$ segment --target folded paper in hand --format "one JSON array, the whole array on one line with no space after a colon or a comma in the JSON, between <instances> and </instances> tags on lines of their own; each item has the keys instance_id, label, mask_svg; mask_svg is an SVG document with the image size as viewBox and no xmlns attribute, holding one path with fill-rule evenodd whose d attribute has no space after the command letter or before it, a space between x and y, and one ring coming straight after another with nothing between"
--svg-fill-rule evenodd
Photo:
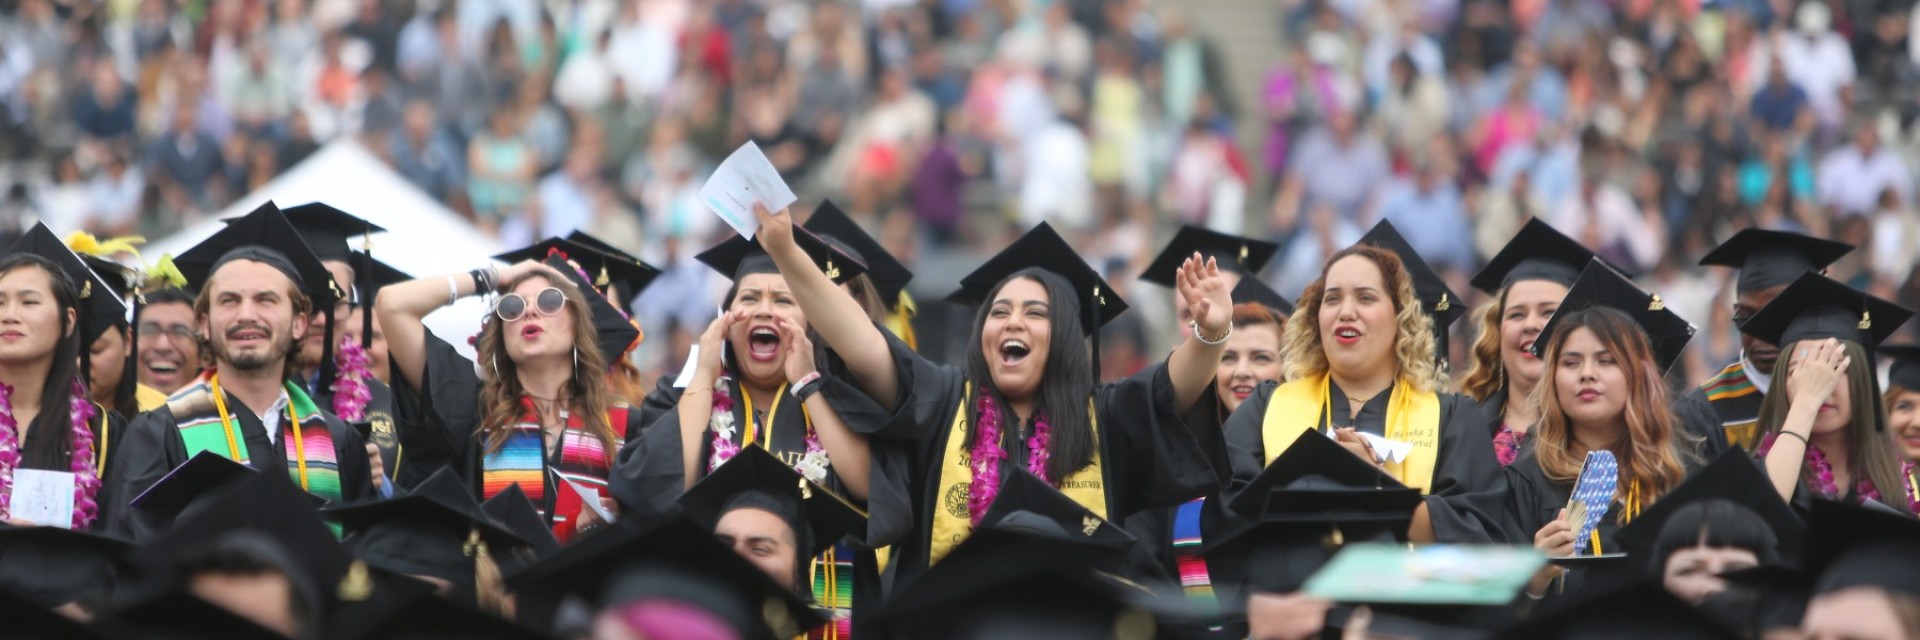
<instances>
[{"instance_id":1,"label":"folded paper in hand","mask_svg":"<svg viewBox=\"0 0 1920 640\"><path fill-rule=\"evenodd\" d=\"M1402 463L1414 448L1413 443L1389 439L1384 437L1355 430L1355 433L1363 438L1374 453L1376 463ZM1336 439L1334 433L1330 431L1325 433L1331 439Z\"/></svg>"},{"instance_id":2,"label":"folded paper in hand","mask_svg":"<svg viewBox=\"0 0 1920 640\"><path fill-rule=\"evenodd\" d=\"M763 205L771 213L792 205L798 199L768 158L754 142L748 141L725 159L715 170L699 191L699 198L744 238L753 239L759 224L753 208L756 203Z\"/></svg>"}]
</instances>

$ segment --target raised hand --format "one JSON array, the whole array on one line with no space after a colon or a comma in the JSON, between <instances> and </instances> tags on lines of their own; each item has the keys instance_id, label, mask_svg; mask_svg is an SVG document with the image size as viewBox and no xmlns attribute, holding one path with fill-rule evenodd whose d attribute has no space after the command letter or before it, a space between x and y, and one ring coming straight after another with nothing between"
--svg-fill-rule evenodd
<instances>
[{"instance_id":1,"label":"raised hand","mask_svg":"<svg viewBox=\"0 0 1920 640\"><path fill-rule=\"evenodd\" d=\"M784 317L778 317L777 329L781 334L783 343L787 345L784 361L784 370L789 383L797 382L802 378L816 371L816 364L814 360L814 347L805 330L791 319Z\"/></svg>"},{"instance_id":2,"label":"raised hand","mask_svg":"<svg viewBox=\"0 0 1920 640\"><path fill-rule=\"evenodd\" d=\"M757 202L754 206L754 213L759 222L759 228L755 236L763 248L769 252L795 246L793 220L789 209L784 208L776 212L770 212L762 205Z\"/></svg>"},{"instance_id":3,"label":"raised hand","mask_svg":"<svg viewBox=\"0 0 1920 640\"><path fill-rule=\"evenodd\" d=\"M1839 341L1831 338L1812 342L1801 342L1794 346L1795 353L1790 356L1787 383L1789 396L1793 404L1824 402L1832 393L1850 365L1850 358Z\"/></svg>"},{"instance_id":4,"label":"raised hand","mask_svg":"<svg viewBox=\"0 0 1920 640\"><path fill-rule=\"evenodd\" d=\"M699 339L698 346L696 377L698 381L704 384L711 384L712 380L721 374L724 368L724 351L727 347L725 341L733 325L745 315L737 311L729 310L722 313L711 322Z\"/></svg>"},{"instance_id":5,"label":"raised hand","mask_svg":"<svg viewBox=\"0 0 1920 640\"><path fill-rule=\"evenodd\" d=\"M1176 272L1176 289L1198 327L1202 336L1213 338L1225 335L1231 328L1232 302L1226 278L1221 275L1216 259L1203 257L1196 251Z\"/></svg>"}]
</instances>

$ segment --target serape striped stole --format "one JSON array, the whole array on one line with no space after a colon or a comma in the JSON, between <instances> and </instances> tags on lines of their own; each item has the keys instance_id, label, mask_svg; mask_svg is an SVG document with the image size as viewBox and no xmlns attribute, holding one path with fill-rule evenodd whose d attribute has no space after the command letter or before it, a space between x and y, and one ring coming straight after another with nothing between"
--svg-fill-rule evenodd
<instances>
[{"instance_id":1,"label":"serape striped stole","mask_svg":"<svg viewBox=\"0 0 1920 640\"><path fill-rule=\"evenodd\" d=\"M281 418L280 431L274 439L283 449L287 473L306 491L332 502L339 502L343 497L337 450L324 415L306 393L295 384L283 383L290 407L297 420L299 437L295 438L294 422ZM209 376L204 375L194 383L171 396L167 403L174 416L188 459L203 451L210 451L238 462L252 466L238 419L221 415Z\"/></svg>"},{"instance_id":2,"label":"serape striped stole","mask_svg":"<svg viewBox=\"0 0 1920 640\"><path fill-rule=\"evenodd\" d=\"M558 442L558 459L550 464L541 426L535 418L530 401L522 400L527 409L520 421L508 426L510 432L503 446L496 452L482 458L482 500L489 499L517 484L556 531L562 530L583 506L578 494L561 483L569 481L599 492L603 496L608 495L608 479L611 472L612 454L600 439L589 431L579 416L569 415ZM626 426L628 407L617 405L608 409L608 424L617 428ZM554 477L549 479L547 473L550 469Z\"/></svg>"}]
</instances>

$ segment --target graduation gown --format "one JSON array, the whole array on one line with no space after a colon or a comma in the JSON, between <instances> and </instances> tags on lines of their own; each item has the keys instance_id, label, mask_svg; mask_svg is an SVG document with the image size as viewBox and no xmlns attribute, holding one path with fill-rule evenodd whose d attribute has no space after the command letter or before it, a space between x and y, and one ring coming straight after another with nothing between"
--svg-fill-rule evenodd
<instances>
[{"instance_id":1,"label":"graduation gown","mask_svg":"<svg viewBox=\"0 0 1920 640\"><path fill-rule=\"evenodd\" d=\"M482 424L483 408L480 401L483 383L475 371L474 363L430 331L426 332L426 360L419 389L415 389L398 375L391 381L399 448L405 453L396 482L402 486L414 486L443 467L451 467L473 491L477 501L484 501L483 478L486 442L476 436ZM543 487L536 505L551 521L571 514L555 514L554 504L565 487L556 477L555 468L561 465L563 450L546 445L543 438ZM638 433L637 412L626 411L627 423L610 425L630 443ZM614 452L608 450L608 480L611 481Z\"/></svg>"},{"instance_id":2,"label":"graduation gown","mask_svg":"<svg viewBox=\"0 0 1920 640\"><path fill-rule=\"evenodd\" d=\"M1549 480L1541 469L1534 452L1529 451L1504 470L1510 487L1507 510L1513 543L1531 545L1535 534L1548 523L1557 518L1560 510L1566 507L1573 490L1573 481L1561 482ZM1555 600L1561 595L1616 585L1638 578L1643 566L1640 560L1617 560L1570 567L1563 587L1549 589L1548 600ZM1623 552L1614 542L1614 536L1623 525L1620 521L1623 507L1621 501L1613 501L1603 520L1597 526L1602 550L1606 555ZM1681 454L1680 460L1688 476L1704 465L1702 460ZM1642 506L1650 505L1657 497ZM1593 554L1591 546L1586 553Z\"/></svg>"},{"instance_id":3,"label":"graduation gown","mask_svg":"<svg viewBox=\"0 0 1920 640\"><path fill-rule=\"evenodd\" d=\"M1507 486L1487 440L1486 419L1470 399L1457 394L1442 393L1438 452L1426 501L1435 533L1440 542L1457 543L1506 542L1506 529L1502 526L1503 498ZM1231 466L1231 481L1224 497L1229 501L1264 471L1268 457L1263 440L1263 424L1270 400L1280 383L1271 381L1262 384L1228 420L1224 428ZM1384 436L1391 392L1384 392L1367 401L1350 425L1362 432ZM1350 410L1347 397L1330 378L1329 402L1333 425L1345 427Z\"/></svg>"},{"instance_id":4,"label":"graduation gown","mask_svg":"<svg viewBox=\"0 0 1920 640\"><path fill-rule=\"evenodd\" d=\"M110 511L116 516L109 526L109 532L131 537L137 530L128 508L129 502L189 458L172 406L163 406L139 416L129 423L120 442L109 448L109 462L103 494L111 491L111 502L102 502L103 513ZM319 416L325 423L334 446L343 504L369 498L373 495L369 464L362 439L356 431L330 412L322 408ZM292 433L284 418L280 419L282 432L269 441L265 427L254 411L229 392L223 392L230 417L237 425L239 439L244 442L250 466L263 471L289 469L283 440Z\"/></svg>"},{"instance_id":5,"label":"graduation gown","mask_svg":"<svg viewBox=\"0 0 1920 640\"><path fill-rule=\"evenodd\" d=\"M378 379L369 377L365 382L369 392L369 399L363 410L363 419L349 423L362 437L364 441L374 444L380 451L385 473L398 487L411 488L425 479L431 472L402 475L405 470L398 467L398 463L404 462L396 430L394 398L392 388ZM316 391L313 396L316 403L330 410L333 406L333 394L330 389Z\"/></svg>"},{"instance_id":6,"label":"graduation gown","mask_svg":"<svg viewBox=\"0 0 1920 640\"><path fill-rule=\"evenodd\" d=\"M874 545L893 545L886 583L890 593L913 583L930 568L935 510L948 509L948 497L940 494L940 469L956 415L961 409L968 381L964 368L932 363L889 335L889 346L899 377L900 394L886 420L848 422L857 430L870 427L875 450L886 449L899 455L875 456L875 483L869 497L869 539ZM1118 523L1141 511L1170 508L1201 496L1218 485L1217 475L1182 419L1164 362L1126 379L1097 386L1092 392L1107 520ZM1008 425L1002 442L1007 455L999 469L1003 475L1023 467L1029 454L1025 438L1014 436L1032 425ZM881 479L899 484L880 487ZM881 469L899 463L905 469Z\"/></svg>"},{"instance_id":7,"label":"graduation gown","mask_svg":"<svg viewBox=\"0 0 1920 640\"><path fill-rule=\"evenodd\" d=\"M1743 357L1727 365L1718 373L1700 386L1701 395L1708 400L1722 430L1723 440L1732 445L1738 445L1750 451L1755 450L1762 435L1758 428L1758 415L1766 394L1749 374Z\"/></svg>"}]
</instances>

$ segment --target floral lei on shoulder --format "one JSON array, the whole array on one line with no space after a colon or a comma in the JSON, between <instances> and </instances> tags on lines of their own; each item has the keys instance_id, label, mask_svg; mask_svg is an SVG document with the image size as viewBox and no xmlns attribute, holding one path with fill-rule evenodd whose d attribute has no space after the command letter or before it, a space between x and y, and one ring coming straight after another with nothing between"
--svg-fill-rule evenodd
<instances>
[{"instance_id":1,"label":"floral lei on shoulder","mask_svg":"<svg viewBox=\"0 0 1920 640\"><path fill-rule=\"evenodd\" d=\"M84 531L97 520L99 507L95 499L102 485L94 456L94 436L89 421L97 414L85 386L76 378L72 383L69 411L70 417L70 472L76 474L71 528ZM0 383L0 519L12 517L11 502L15 472L23 458L18 422L14 417L11 399L13 387Z\"/></svg>"},{"instance_id":2,"label":"floral lei on shoulder","mask_svg":"<svg viewBox=\"0 0 1920 640\"><path fill-rule=\"evenodd\" d=\"M706 471L710 473L740 452L742 448L735 440L738 425L733 412L732 381L729 376L723 375L715 381L709 425L712 453L709 459ZM824 484L827 478L830 462L809 419L807 425L805 440L805 452L793 468L805 478L815 483ZM754 416L746 416L750 422ZM767 431L773 427L769 423Z\"/></svg>"}]
</instances>

